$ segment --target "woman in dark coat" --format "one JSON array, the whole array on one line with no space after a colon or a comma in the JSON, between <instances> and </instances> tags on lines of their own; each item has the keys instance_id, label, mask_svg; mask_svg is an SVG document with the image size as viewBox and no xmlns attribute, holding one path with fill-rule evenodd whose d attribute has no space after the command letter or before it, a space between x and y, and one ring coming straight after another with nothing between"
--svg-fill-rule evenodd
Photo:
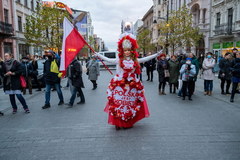
<instances>
[{"instance_id":1,"label":"woman in dark coat","mask_svg":"<svg viewBox=\"0 0 240 160\"><path fill-rule=\"evenodd\" d=\"M3 61L0 56L0 86L2 86L3 80ZM3 112L0 111L0 115L4 116L2 115L4 115Z\"/></svg>"},{"instance_id":2,"label":"woman in dark coat","mask_svg":"<svg viewBox=\"0 0 240 160\"><path fill-rule=\"evenodd\" d=\"M231 53L227 52L224 56L224 58L220 60L219 65L220 70L219 72L219 76L218 76L221 81L221 94L230 94L229 90L231 83L231 59L230 61L231 57ZM225 81L227 83L226 88L226 92L224 92Z\"/></svg>"},{"instance_id":3,"label":"woman in dark coat","mask_svg":"<svg viewBox=\"0 0 240 160\"><path fill-rule=\"evenodd\" d=\"M73 106L74 102L74 101L76 97L77 92L78 92L81 100L76 104L84 104L85 102L85 98L81 88L84 88L84 84L82 78L82 67L80 63L77 59L74 59L71 63L68 68L68 74L67 72L68 80L69 84L72 95L68 104L69 107Z\"/></svg>"},{"instance_id":4,"label":"woman in dark coat","mask_svg":"<svg viewBox=\"0 0 240 160\"><path fill-rule=\"evenodd\" d=\"M238 53L240 52L236 53L236 57L231 64L232 81L232 89L230 101L231 102L233 103L234 101L234 97L237 90L238 85L240 82L240 53Z\"/></svg>"},{"instance_id":5,"label":"woman in dark coat","mask_svg":"<svg viewBox=\"0 0 240 160\"><path fill-rule=\"evenodd\" d=\"M11 104L13 109L13 112L11 113L15 114L17 111L17 107L15 99L15 94L21 103L22 104L25 111L25 113L30 113L30 112L27 105L25 100L21 93L21 89L22 89L20 81L20 75L22 74L23 70L21 63L16 60L14 60L12 54L8 53L5 53L4 58L5 56L5 59L3 67L4 81L3 79L4 88L4 92L9 95Z\"/></svg>"},{"instance_id":6,"label":"woman in dark coat","mask_svg":"<svg viewBox=\"0 0 240 160\"><path fill-rule=\"evenodd\" d=\"M166 95L165 91L165 87L166 83L167 82L170 75L169 74L169 65L167 60L166 59L166 55L164 54L162 54L158 57L159 59L157 66L157 69L159 77L159 95Z\"/></svg>"},{"instance_id":7,"label":"woman in dark coat","mask_svg":"<svg viewBox=\"0 0 240 160\"><path fill-rule=\"evenodd\" d=\"M169 79L170 93L175 93L176 93L176 89L178 88L178 83L179 71L178 73L179 69L179 62L177 61L177 57L174 55L172 55L170 60L168 61L169 65L169 71L170 75ZM172 88L173 88L173 92L172 92Z\"/></svg>"}]
</instances>

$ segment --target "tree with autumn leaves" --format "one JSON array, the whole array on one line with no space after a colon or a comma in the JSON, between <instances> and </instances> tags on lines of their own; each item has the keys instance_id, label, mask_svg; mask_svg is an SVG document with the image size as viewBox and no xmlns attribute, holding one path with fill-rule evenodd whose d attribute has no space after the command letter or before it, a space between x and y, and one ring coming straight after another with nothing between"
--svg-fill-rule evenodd
<instances>
[{"instance_id":1,"label":"tree with autumn leaves","mask_svg":"<svg viewBox=\"0 0 240 160\"><path fill-rule=\"evenodd\" d=\"M62 24L63 22L64 17L70 18L69 17L69 15L67 11L63 9L59 9L55 4L53 7L39 6L34 13L26 18L26 22L24 26L25 28L24 36L25 36L27 44L34 46L51 49L54 49L60 52L62 44L63 28Z\"/></svg>"},{"instance_id":2,"label":"tree with autumn leaves","mask_svg":"<svg viewBox=\"0 0 240 160\"><path fill-rule=\"evenodd\" d=\"M150 35L151 37L151 31L147 29L143 29L138 33L137 38L137 42L138 40L139 49L137 49L145 54L150 51L151 51L155 48L153 44L152 45L151 40Z\"/></svg>"},{"instance_id":3,"label":"tree with autumn leaves","mask_svg":"<svg viewBox=\"0 0 240 160\"><path fill-rule=\"evenodd\" d=\"M160 34L159 38L158 43L166 49L166 47L169 47L172 51L173 55L177 48L188 48L193 46L197 44L197 43L202 37L201 33L200 35L199 33L199 29L197 27L193 27L192 20L192 16L190 13L189 8L188 10L185 5L183 7L176 11L171 12L168 21L164 21L159 24L158 27Z\"/></svg>"}]
</instances>

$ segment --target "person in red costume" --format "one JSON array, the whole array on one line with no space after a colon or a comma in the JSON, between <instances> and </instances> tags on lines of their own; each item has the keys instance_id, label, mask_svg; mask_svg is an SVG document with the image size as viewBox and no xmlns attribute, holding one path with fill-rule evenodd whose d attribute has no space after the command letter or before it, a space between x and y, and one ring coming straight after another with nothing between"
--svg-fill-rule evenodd
<instances>
[{"instance_id":1,"label":"person in red costume","mask_svg":"<svg viewBox=\"0 0 240 160\"><path fill-rule=\"evenodd\" d=\"M140 120L150 115L147 103L144 94L144 87L140 80L136 76L141 72L139 63L145 62L157 57L161 52L154 54L150 56L138 59L139 56L136 50L138 47L137 41L133 35L128 33L124 33L121 37L118 43L118 57L114 59L108 58L98 53L94 54L99 58L103 60L117 65L116 74L111 80L108 87L107 91L108 97L108 101L104 111L108 113L109 117L108 119L108 123L115 126L117 130L124 128L132 128L135 123Z\"/></svg>"}]
</instances>

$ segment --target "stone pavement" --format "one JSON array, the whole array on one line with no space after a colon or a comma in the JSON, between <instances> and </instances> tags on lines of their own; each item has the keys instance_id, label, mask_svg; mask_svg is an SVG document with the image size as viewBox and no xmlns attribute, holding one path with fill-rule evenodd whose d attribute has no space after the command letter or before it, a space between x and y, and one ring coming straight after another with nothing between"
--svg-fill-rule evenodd
<instances>
[{"instance_id":1,"label":"stone pavement","mask_svg":"<svg viewBox=\"0 0 240 160\"><path fill-rule=\"evenodd\" d=\"M239 105L240 99L238 94L236 97L236 103L229 103L229 96L221 96L216 84L213 96L203 96L203 81L200 79L197 84L196 91L193 97L193 101L182 100L174 94L169 94L167 85L166 87L167 96L159 96L157 90L157 77L155 76L153 82L146 82L145 72L143 75L145 89L145 93L150 110L151 116L139 122L131 129L115 131L115 127L107 124L107 114L103 112L106 101L106 89L111 76L107 71L101 71L101 75L98 81L98 87L96 91L91 90L92 84L87 79L86 75L84 75L85 89L83 89L86 99L86 103L82 105L75 104L73 108L67 108L67 106L57 106L58 100L56 92L52 93L51 102L52 108L45 110L40 109L44 102L44 93L41 92L28 98L28 103L32 112L26 115L21 109L16 115L12 115L10 111L6 111L4 116L0 117L0 160L40 160L44 159L48 160L113 160L123 160L127 159L134 160L240 160L240 109ZM68 102L70 95L69 90L63 88L65 102Z\"/></svg>"}]
</instances>

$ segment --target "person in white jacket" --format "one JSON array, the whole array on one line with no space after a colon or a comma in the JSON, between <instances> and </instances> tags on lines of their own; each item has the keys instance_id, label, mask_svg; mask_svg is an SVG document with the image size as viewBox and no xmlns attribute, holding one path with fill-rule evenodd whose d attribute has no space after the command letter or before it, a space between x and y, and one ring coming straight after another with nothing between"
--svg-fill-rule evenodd
<instances>
[{"instance_id":1,"label":"person in white jacket","mask_svg":"<svg viewBox=\"0 0 240 160\"><path fill-rule=\"evenodd\" d=\"M205 59L204 59L202 67L203 68L203 72L204 86L204 95L208 95L211 96L212 94L213 86L213 82L215 75L213 71L215 64L215 59L213 58L213 54L210 52L208 52Z\"/></svg>"}]
</instances>

